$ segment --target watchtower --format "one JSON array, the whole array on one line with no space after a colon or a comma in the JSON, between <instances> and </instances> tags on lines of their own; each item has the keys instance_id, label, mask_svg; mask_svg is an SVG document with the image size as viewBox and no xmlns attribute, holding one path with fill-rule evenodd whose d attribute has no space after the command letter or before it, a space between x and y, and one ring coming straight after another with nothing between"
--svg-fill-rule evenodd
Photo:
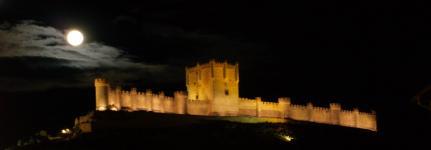
<instances>
[{"instance_id":1,"label":"watchtower","mask_svg":"<svg viewBox=\"0 0 431 150\"><path fill-rule=\"evenodd\" d=\"M96 78L94 82L96 94L96 110L102 111L107 109L108 103L109 85L105 79L97 78Z\"/></svg>"}]
</instances>

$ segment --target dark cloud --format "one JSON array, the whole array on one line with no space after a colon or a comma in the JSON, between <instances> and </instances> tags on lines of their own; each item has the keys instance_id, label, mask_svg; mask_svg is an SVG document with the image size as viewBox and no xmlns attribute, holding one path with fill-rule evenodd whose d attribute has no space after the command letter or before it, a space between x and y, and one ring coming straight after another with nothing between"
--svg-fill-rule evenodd
<instances>
[{"instance_id":1,"label":"dark cloud","mask_svg":"<svg viewBox=\"0 0 431 150\"><path fill-rule=\"evenodd\" d=\"M95 42L91 42L85 43L78 47L69 46L64 39L64 35L62 31L48 26L40 26L27 21L19 24L10 26L10 25L3 24L0 32L1 41L0 52L0 57L18 57L22 56L39 57L43 57L67 60L68 62L66 66L71 67L75 67L83 69L90 68L105 67L122 68L127 67L145 69L154 69L162 66L155 66L132 62L128 57L123 55L124 51L114 47Z\"/></svg>"},{"instance_id":2,"label":"dark cloud","mask_svg":"<svg viewBox=\"0 0 431 150\"><path fill-rule=\"evenodd\" d=\"M33 21L23 21L16 24L4 23L0 25L0 52L1 80L0 90L30 90L60 87L71 87L88 86L92 79L96 76L104 76L114 80L136 80L137 77L144 78L154 74L162 74L170 69L167 65L159 64L147 64L138 62L131 59L133 56L126 54L123 50L97 42L88 41L79 47L73 47L67 44L64 38L64 32L51 26L45 26Z\"/></svg>"},{"instance_id":3,"label":"dark cloud","mask_svg":"<svg viewBox=\"0 0 431 150\"><path fill-rule=\"evenodd\" d=\"M131 48L128 52L138 55L145 61L154 62L163 62L181 66L193 64L197 61L206 61L210 59L228 60L245 62L251 58L256 59L262 59L261 54L266 52L269 48L263 43L250 41L246 38L239 35L228 33L219 33L210 29L200 28L188 28L182 25L177 25L154 21L144 21L138 25L130 23L121 25L117 24L115 29L118 33L117 37L124 39L117 45L126 45ZM151 51L143 51L142 48L150 50ZM130 28L134 28L134 30L130 30ZM146 43L144 44L136 44L138 43ZM123 19L123 16L118 17Z\"/></svg>"}]
</instances>

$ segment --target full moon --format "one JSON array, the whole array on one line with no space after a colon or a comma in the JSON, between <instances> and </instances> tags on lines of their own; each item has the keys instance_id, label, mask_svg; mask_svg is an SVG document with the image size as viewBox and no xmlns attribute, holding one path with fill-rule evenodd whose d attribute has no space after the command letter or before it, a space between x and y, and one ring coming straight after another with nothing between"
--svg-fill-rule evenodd
<instances>
[{"instance_id":1,"label":"full moon","mask_svg":"<svg viewBox=\"0 0 431 150\"><path fill-rule=\"evenodd\" d=\"M84 40L84 36L83 35L80 31L76 30L72 30L67 33L67 37L66 38L69 44L73 46L78 46L82 44Z\"/></svg>"}]
</instances>

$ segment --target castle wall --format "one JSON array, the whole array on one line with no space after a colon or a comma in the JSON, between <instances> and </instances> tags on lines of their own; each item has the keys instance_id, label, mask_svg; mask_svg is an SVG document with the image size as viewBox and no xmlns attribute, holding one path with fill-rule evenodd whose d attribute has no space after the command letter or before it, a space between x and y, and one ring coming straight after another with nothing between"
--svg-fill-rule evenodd
<instances>
[{"instance_id":1,"label":"castle wall","mask_svg":"<svg viewBox=\"0 0 431 150\"><path fill-rule=\"evenodd\" d=\"M291 104L290 98L279 98L277 102L267 102L258 97L254 99L238 98L235 103L226 103L222 104L213 102L206 100L189 100L184 92L175 92L173 97L165 96L164 93L155 94L148 90L145 92L139 92L134 88L130 91L123 91L119 88L113 89L109 88L109 84L105 83L104 80L97 80L96 92L99 96L96 95L96 110L102 110L109 109L114 110L121 109L129 111L136 111L140 110L157 112L162 113L191 114L189 115L204 115L223 116L227 115L236 116L252 116L266 118L287 118L302 121L308 121L312 122L337 125L365 129L376 131L376 117L375 113L371 113L361 112L357 109L351 110L343 110L339 104L331 103L329 108L323 107L319 107L313 106L310 102L306 105L301 105ZM233 107L237 111L230 114L214 113L215 112L226 112L228 107ZM81 121L80 126L86 130L91 130L90 125ZM220 109L224 109L224 111L210 111L215 108Z\"/></svg>"},{"instance_id":2,"label":"castle wall","mask_svg":"<svg viewBox=\"0 0 431 150\"><path fill-rule=\"evenodd\" d=\"M351 127L355 127L356 125L356 121L355 116L353 112L354 111L346 110L341 110L339 116L340 114L340 123L339 125Z\"/></svg>"},{"instance_id":3,"label":"castle wall","mask_svg":"<svg viewBox=\"0 0 431 150\"><path fill-rule=\"evenodd\" d=\"M340 119L341 105L340 105L336 103L330 103L329 106L330 104L329 110L330 108L330 124L332 124L336 125L340 124Z\"/></svg>"},{"instance_id":4,"label":"castle wall","mask_svg":"<svg viewBox=\"0 0 431 150\"><path fill-rule=\"evenodd\" d=\"M278 106L280 114L280 118L288 118L289 116L289 110L291 103L291 102L290 98L286 97L282 97L278 98Z\"/></svg>"},{"instance_id":5,"label":"castle wall","mask_svg":"<svg viewBox=\"0 0 431 150\"><path fill-rule=\"evenodd\" d=\"M239 108L238 115L243 116L257 116L257 101L254 99L240 98L239 101Z\"/></svg>"},{"instance_id":6,"label":"castle wall","mask_svg":"<svg viewBox=\"0 0 431 150\"><path fill-rule=\"evenodd\" d=\"M131 96L129 91L122 91L121 94L121 99L120 104L122 109L131 110L132 106Z\"/></svg>"},{"instance_id":7,"label":"castle wall","mask_svg":"<svg viewBox=\"0 0 431 150\"><path fill-rule=\"evenodd\" d=\"M121 109L121 102L120 102L122 98L123 95L122 94L121 88L117 87L117 88L113 89L115 88L109 88L108 101L107 109L114 110L112 111L116 111L120 109Z\"/></svg>"},{"instance_id":8,"label":"castle wall","mask_svg":"<svg viewBox=\"0 0 431 150\"><path fill-rule=\"evenodd\" d=\"M258 117L259 117L280 118L280 113L278 105L278 103L274 102L264 102L260 100L260 98L257 99Z\"/></svg>"},{"instance_id":9,"label":"castle wall","mask_svg":"<svg viewBox=\"0 0 431 150\"><path fill-rule=\"evenodd\" d=\"M120 103L121 99L121 91L122 91L120 87L115 88L115 91L111 91L115 93L112 95L116 96L114 98L114 102L115 110L117 110L121 109L121 101Z\"/></svg>"},{"instance_id":10,"label":"castle wall","mask_svg":"<svg viewBox=\"0 0 431 150\"><path fill-rule=\"evenodd\" d=\"M148 89L145 93L145 98L144 102L145 100L144 105L144 109L148 111L152 111L152 105L153 107L152 102L152 92L149 90Z\"/></svg>"},{"instance_id":11,"label":"castle wall","mask_svg":"<svg viewBox=\"0 0 431 150\"><path fill-rule=\"evenodd\" d=\"M163 112L162 99L164 98L163 95L157 94L153 95L152 96L152 111L157 112Z\"/></svg>"},{"instance_id":12,"label":"castle wall","mask_svg":"<svg viewBox=\"0 0 431 150\"><path fill-rule=\"evenodd\" d=\"M208 101L191 100L187 100L186 109L187 114L194 115L208 115L209 113L209 105Z\"/></svg>"},{"instance_id":13,"label":"castle wall","mask_svg":"<svg viewBox=\"0 0 431 150\"><path fill-rule=\"evenodd\" d=\"M102 110L97 108L105 107L106 108L114 106L128 111L138 111L136 110L152 111L162 113L191 114L189 115L208 115L223 116L227 115L238 116L251 116L267 118L287 118L296 120L345 126L366 129L375 131L377 130L375 113L371 113L361 112L357 109L351 110L343 110L339 104L331 103L329 108L313 106L310 102L306 105L301 105L291 104L290 99L288 98L279 98L277 102L267 102L258 97L254 99L238 98L236 101L232 99L228 100L235 103L219 103L206 100L191 100L187 98L187 95L181 92L175 92L173 97L165 96L164 93L155 94L148 90L145 92L139 92L134 88L130 91L120 91L120 88L110 89L108 84L104 82L100 83L102 80L98 80L98 87L96 87L96 92L99 96L96 95L97 110ZM229 114L217 113L213 112L227 112L230 107L237 111ZM212 111L213 108L225 110ZM86 128L86 124L80 125Z\"/></svg>"},{"instance_id":14,"label":"castle wall","mask_svg":"<svg viewBox=\"0 0 431 150\"><path fill-rule=\"evenodd\" d=\"M174 94L175 112L175 113L180 114L185 114L186 112L186 101L187 97L184 93L180 92L175 92Z\"/></svg>"},{"instance_id":15,"label":"castle wall","mask_svg":"<svg viewBox=\"0 0 431 150\"><path fill-rule=\"evenodd\" d=\"M146 110L145 101L145 93L141 92L138 92L137 94L137 98L136 107L135 105L136 110Z\"/></svg>"},{"instance_id":16,"label":"castle wall","mask_svg":"<svg viewBox=\"0 0 431 150\"><path fill-rule=\"evenodd\" d=\"M146 111L150 111L172 113L180 113L185 114L185 100L187 96L180 92L176 95L176 99L173 97L166 96L162 93L156 94L152 93L149 89L147 92L139 92L134 88L130 91L121 91L119 96L117 96L117 90L110 89L109 94L109 102L111 106L111 111L112 110L118 110L112 108L112 106L119 109L122 108L123 110L134 111L141 110ZM179 105L177 108L177 104ZM182 108L181 110L178 108Z\"/></svg>"},{"instance_id":17,"label":"castle wall","mask_svg":"<svg viewBox=\"0 0 431 150\"><path fill-rule=\"evenodd\" d=\"M175 113L175 106L174 99L171 97L165 97L164 101L163 102L163 108L165 113Z\"/></svg>"},{"instance_id":18,"label":"castle wall","mask_svg":"<svg viewBox=\"0 0 431 150\"><path fill-rule=\"evenodd\" d=\"M137 105L138 101L137 89L136 88L132 88L130 92L130 100L131 106L129 107L133 110L137 110L138 104Z\"/></svg>"},{"instance_id":19,"label":"castle wall","mask_svg":"<svg viewBox=\"0 0 431 150\"><path fill-rule=\"evenodd\" d=\"M307 121L360 128L376 131L376 116L374 112L372 113L361 112L357 109L351 110L343 110L339 104L331 103L329 108L323 107L316 107L312 104L302 105L291 104L290 98L286 97L279 98L277 102L264 102L259 96L254 99L239 98L239 64L229 64L226 62L217 62L213 60L208 63L200 65L200 64L190 68L186 68L186 78L187 94L180 92L175 92L173 97L166 96L162 93L157 94L150 91L141 92L134 88L129 91L125 91L118 87L114 89L103 79L95 79L96 110L102 111L109 109L114 111L118 110L135 111L142 110L163 113L170 113L200 115L227 116L250 116L272 118L286 118L303 121Z\"/></svg>"},{"instance_id":20,"label":"castle wall","mask_svg":"<svg viewBox=\"0 0 431 150\"><path fill-rule=\"evenodd\" d=\"M221 100L221 99L218 101L211 101L210 104L210 113L219 116L237 116L238 114L239 109L238 108L238 104L237 100L231 99L225 99Z\"/></svg>"},{"instance_id":21,"label":"castle wall","mask_svg":"<svg viewBox=\"0 0 431 150\"><path fill-rule=\"evenodd\" d=\"M307 107L302 105L291 105L288 111L289 117L290 118L297 120L307 121L309 120Z\"/></svg>"},{"instance_id":22,"label":"castle wall","mask_svg":"<svg viewBox=\"0 0 431 150\"><path fill-rule=\"evenodd\" d=\"M115 101L116 95L114 94L116 94L114 90L113 89L109 89L108 96L108 105L111 106L115 106Z\"/></svg>"},{"instance_id":23,"label":"castle wall","mask_svg":"<svg viewBox=\"0 0 431 150\"><path fill-rule=\"evenodd\" d=\"M376 121L376 117L374 113L372 114L360 112L359 113L357 121L357 127L360 128L372 130L376 131L377 130L376 123L377 125Z\"/></svg>"},{"instance_id":24,"label":"castle wall","mask_svg":"<svg viewBox=\"0 0 431 150\"><path fill-rule=\"evenodd\" d=\"M331 122L331 113L329 108L317 107L313 107L311 110L310 120L308 120L312 122L323 123L330 124Z\"/></svg>"}]
</instances>

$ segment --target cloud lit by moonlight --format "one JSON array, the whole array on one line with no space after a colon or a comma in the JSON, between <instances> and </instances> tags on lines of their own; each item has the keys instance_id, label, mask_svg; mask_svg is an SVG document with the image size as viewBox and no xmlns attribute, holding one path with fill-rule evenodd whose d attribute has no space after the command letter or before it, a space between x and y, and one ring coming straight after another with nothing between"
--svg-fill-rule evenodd
<instances>
[{"instance_id":1,"label":"cloud lit by moonlight","mask_svg":"<svg viewBox=\"0 0 431 150\"><path fill-rule=\"evenodd\" d=\"M23 21L15 23L0 23L0 69L9 71L0 72L0 90L12 91L17 90L26 90L47 89L57 87L64 87L87 86L91 82L95 75L100 75L115 80L134 80L149 77L154 80L154 76L164 80L172 77L163 77L171 67L161 64L150 64L131 59L138 56L128 55L124 50L98 42L84 42L84 37L82 33L71 30L65 33L58 29L51 26L43 25L34 21ZM29 81L33 82L31 85L24 83ZM30 72L25 74L22 72Z\"/></svg>"},{"instance_id":2,"label":"cloud lit by moonlight","mask_svg":"<svg viewBox=\"0 0 431 150\"><path fill-rule=\"evenodd\" d=\"M84 36L83 35L80 31L76 30L72 30L67 33L67 37L66 38L68 43L73 46L78 46L82 44L84 40Z\"/></svg>"}]
</instances>

